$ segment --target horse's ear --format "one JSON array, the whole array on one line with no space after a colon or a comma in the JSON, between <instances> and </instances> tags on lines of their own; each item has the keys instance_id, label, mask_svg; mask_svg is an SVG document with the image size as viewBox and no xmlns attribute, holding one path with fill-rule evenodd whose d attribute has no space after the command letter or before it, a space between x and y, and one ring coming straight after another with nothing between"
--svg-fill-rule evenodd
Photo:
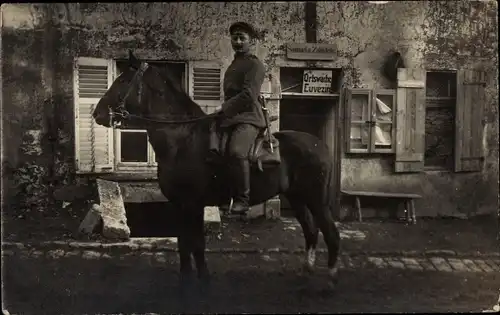
<instances>
[{"instance_id":1,"label":"horse's ear","mask_svg":"<svg viewBox=\"0 0 500 315\"><path fill-rule=\"evenodd\" d=\"M129 65L134 68L138 68L140 65L140 60L137 59L133 53L132 50L129 50Z\"/></svg>"}]
</instances>

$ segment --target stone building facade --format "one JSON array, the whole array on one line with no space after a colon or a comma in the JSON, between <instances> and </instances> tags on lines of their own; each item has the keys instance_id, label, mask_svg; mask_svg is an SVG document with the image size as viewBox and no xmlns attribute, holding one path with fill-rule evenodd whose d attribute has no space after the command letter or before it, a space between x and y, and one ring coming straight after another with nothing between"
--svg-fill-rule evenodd
<instances>
[{"instance_id":1,"label":"stone building facade","mask_svg":"<svg viewBox=\"0 0 500 315\"><path fill-rule=\"evenodd\" d=\"M323 137L330 146L337 163L338 190L346 189L419 193L424 197L417 202L420 216L466 216L496 212L498 205L498 7L496 1L396 1L377 6L366 1L349 2L331 1L314 3L313 8L303 2L274 2L78 4L8 4L2 6L2 71L4 200L7 211L20 207L46 207L53 204L53 192L57 187L99 176L127 181L154 180L154 156L140 132L97 129L87 117L102 85L89 92L84 85L86 75L101 73L106 88L131 48L139 58L164 64L176 74L192 95L196 95L196 76L213 71L220 76L229 65L233 56L227 31L231 23L241 20L256 24L266 37L256 48L256 54L265 63L267 74L262 91L267 96L272 113L281 117L272 128L307 130ZM394 104L399 100L397 83L384 76L383 66L392 52L399 52L404 62L405 76L420 68L420 75L413 78L425 99L412 100L421 107L407 108L406 118L399 117ZM309 69L327 69L333 73L334 88L331 95L305 97L301 95L302 72ZM333 46L336 52L327 60L306 60L291 58L287 47L304 44ZM397 122L384 129L377 121L361 126L354 116L359 115L364 121L381 109L379 100L390 109L389 121ZM210 93L195 100L209 109L220 101ZM143 156L127 153L130 147L143 148ZM94 137L87 137L92 128ZM81 78L76 86L75 76Z\"/></svg>"}]
</instances>

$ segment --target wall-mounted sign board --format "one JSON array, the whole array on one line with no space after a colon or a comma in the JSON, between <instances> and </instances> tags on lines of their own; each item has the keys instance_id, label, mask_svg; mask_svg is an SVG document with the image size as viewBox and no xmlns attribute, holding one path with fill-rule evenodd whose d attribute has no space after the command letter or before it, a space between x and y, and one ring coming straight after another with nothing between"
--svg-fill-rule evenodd
<instances>
[{"instance_id":1,"label":"wall-mounted sign board","mask_svg":"<svg viewBox=\"0 0 500 315\"><path fill-rule=\"evenodd\" d=\"M332 44L316 43L288 43L286 46L287 59L306 60L334 60L337 55L337 49L336 45Z\"/></svg>"},{"instance_id":2,"label":"wall-mounted sign board","mask_svg":"<svg viewBox=\"0 0 500 315\"><path fill-rule=\"evenodd\" d=\"M323 95L332 93L333 70L304 70L303 75L302 93Z\"/></svg>"}]
</instances>

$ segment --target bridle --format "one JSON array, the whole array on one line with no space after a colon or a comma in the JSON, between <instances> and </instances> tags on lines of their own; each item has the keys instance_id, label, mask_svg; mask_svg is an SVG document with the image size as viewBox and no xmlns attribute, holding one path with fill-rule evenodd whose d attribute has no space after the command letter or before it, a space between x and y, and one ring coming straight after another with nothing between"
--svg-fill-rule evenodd
<instances>
[{"instance_id":1,"label":"bridle","mask_svg":"<svg viewBox=\"0 0 500 315\"><path fill-rule=\"evenodd\" d=\"M128 86L128 89L124 97L119 101L118 105L114 110L110 105L109 109L110 125L116 126L120 122L124 120L128 120L132 118L148 122L163 124L180 124L197 122L203 120L210 119L220 114L215 113L200 117L190 119L182 120L167 120L153 119L144 117L137 115L132 114L127 111L125 105L135 83L139 83L138 88L138 98L139 102L141 101L142 89L143 86L142 81L143 76L146 71L150 66L147 62L141 62ZM117 116L120 119L116 119Z\"/></svg>"}]
</instances>

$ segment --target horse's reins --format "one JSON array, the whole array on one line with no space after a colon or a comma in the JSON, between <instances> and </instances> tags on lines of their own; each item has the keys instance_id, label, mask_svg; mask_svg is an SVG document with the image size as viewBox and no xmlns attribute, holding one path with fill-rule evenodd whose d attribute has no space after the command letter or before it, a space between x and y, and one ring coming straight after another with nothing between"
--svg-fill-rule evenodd
<instances>
[{"instance_id":1,"label":"horse's reins","mask_svg":"<svg viewBox=\"0 0 500 315\"><path fill-rule=\"evenodd\" d=\"M127 111L125 107L125 103L130 94L132 90L133 85L140 82L145 72L149 68L149 64L146 62L141 62L140 65L129 84L127 92L114 111L110 106L110 124L113 124L115 116L120 116L123 120L127 120L133 118L144 121L157 123L164 124L180 124L196 122L207 119L210 119L218 115L218 113L214 113L204 116L190 119L182 120L164 120L148 118L137 115L131 114ZM138 90L139 88L139 103L142 92L142 84L140 84Z\"/></svg>"}]
</instances>

